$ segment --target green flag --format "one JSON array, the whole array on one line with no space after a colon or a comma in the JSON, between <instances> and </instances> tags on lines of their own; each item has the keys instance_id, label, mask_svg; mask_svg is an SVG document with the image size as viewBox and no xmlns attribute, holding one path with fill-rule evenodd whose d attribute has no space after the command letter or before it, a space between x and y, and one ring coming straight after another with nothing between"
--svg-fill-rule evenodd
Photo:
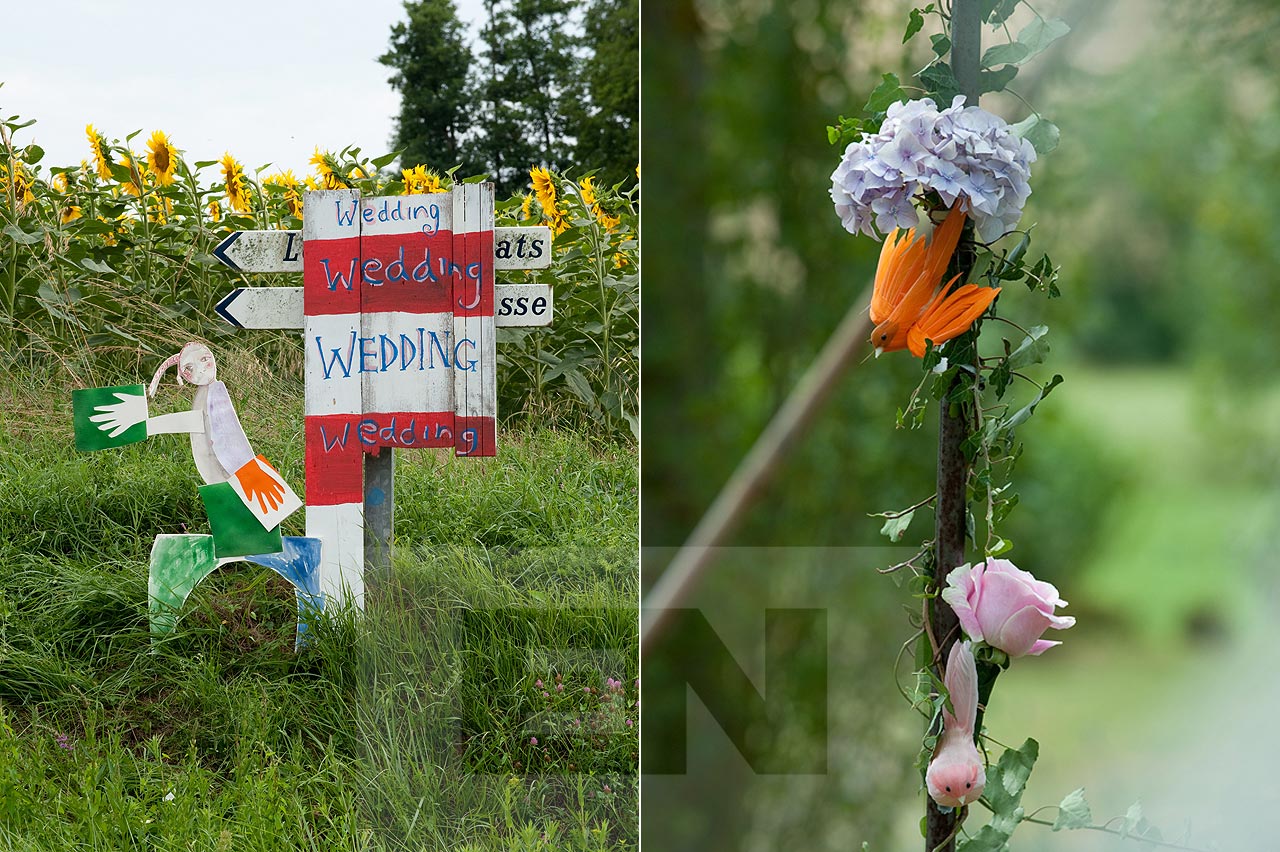
<instances>
[{"instance_id":1,"label":"green flag","mask_svg":"<svg viewBox=\"0 0 1280 852\"><path fill-rule=\"evenodd\" d=\"M83 451L92 451L121 446L146 440L147 434L145 407L145 390L142 384L136 385L84 389L72 391L73 417L76 449ZM139 396L142 400L142 408L144 415L142 421L122 428L104 417L112 412L137 407L136 400Z\"/></svg>"}]
</instances>

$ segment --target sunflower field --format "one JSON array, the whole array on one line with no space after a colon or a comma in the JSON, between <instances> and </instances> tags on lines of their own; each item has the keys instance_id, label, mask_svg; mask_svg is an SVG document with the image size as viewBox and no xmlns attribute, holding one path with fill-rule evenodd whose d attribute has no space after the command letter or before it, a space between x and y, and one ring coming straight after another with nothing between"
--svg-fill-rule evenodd
<instances>
[{"instance_id":1,"label":"sunflower field","mask_svg":"<svg viewBox=\"0 0 1280 852\"><path fill-rule=\"evenodd\" d=\"M354 145L337 152L315 150L307 176L265 166L250 170L230 152L209 160L190 160L162 130L112 139L91 124L86 127L85 158L77 165L47 166L40 146L19 141L32 122L15 116L0 122L0 350L12 365L57 362L85 385L101 384L115 374L141 372L193 336L226 346L236 331L217 318L213 307L235 286L300 284L300 274L264 276L231 272L210 251L232 230L302 228L302 193L309 189L357 188L366 196L445 191L456 182L482 181L412 163L393 169L398 152L370 158ZM503 282L554 285L555 321L549 328L499 330L499 409L507 420L528 420L632 440L637 430L638 380L638 181L599 187L592 170L572 177L535 167L530 170L530 191L496 201L497 226L550 224L554 233L553 264L549 269L504 273ZM251 346L281 370L301 371L301 350L293 334L257 331L234 341L238 347Z\"/></svg>"}]
</instances>

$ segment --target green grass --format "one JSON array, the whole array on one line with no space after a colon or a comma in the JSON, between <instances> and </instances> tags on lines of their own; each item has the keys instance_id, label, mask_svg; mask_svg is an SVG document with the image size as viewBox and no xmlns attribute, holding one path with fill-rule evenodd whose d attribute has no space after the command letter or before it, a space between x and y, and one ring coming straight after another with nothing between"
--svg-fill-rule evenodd
<instances>
[{"instance_id":1,"label":"green grass","mask_svg":"<svg viewBox=\"0 0 1280 852\"><path fill-rule=\"evenodd\" d=\"M317 626L310 648L293 652L294 604L291 588L268 570L241 563L221 569L194 591L174 634L152 645L146 622L146 560L156 533L208 531L195 489L198 481L185 437L160 436L124 449L78 455L70 444L70 380L53 371L0 376L0 482L0 726L0 849L318 849L602 850L637 847L636 468L634 447L563 431L502 432L498 459L468 462L426 450L397 456L397 552L390 571L371 578L364 617L342 612ZM251 351L219 355L219 367L253 444L301 491L301 389L294 380L272 374ZM168 385L153 412L189 406L190 391ZM286 523L285 533L302 533L300 513ZM93 376L95 385L128 377Z\"/></svg>"}]
</instances>

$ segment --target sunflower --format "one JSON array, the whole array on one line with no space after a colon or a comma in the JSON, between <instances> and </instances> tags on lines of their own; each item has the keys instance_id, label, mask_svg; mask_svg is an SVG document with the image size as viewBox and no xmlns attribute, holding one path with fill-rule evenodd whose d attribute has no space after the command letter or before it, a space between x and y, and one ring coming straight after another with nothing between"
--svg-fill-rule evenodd
<instances>
[{"instance_id":1,"label":"sunflower","mask_svg":"<svg viewBox=\"0 0 1280 852\"><path fill-rule=\"evenodd\" d=\"M523 194L521 209L521 219L525 221L533 220L534 216L532 209L533 195L529 193Z\"/></svg>"},{"instance_id":2,"label":"sunflower","mask_svg":"<svg viewBox=\"0 0 1280 852\"><path fill-rule=\"evenodd\" d=\"M556 203L557 197L555 187L549 171L542 167L533 167L530 172L533 188L538 200L546 215L553 216L556 212Z\"/></svg>"},{"instance_id":3,"label":"sunflower","mask_svg":"<svg viewBox=\"0 0 1280 852\"><path fill-rule=\"evenodd\" d=\"M74 205L67 205L62 208L60 218L61 224L67 224L76 220L82 217L82 212L81 207Z\"/></svg>"},{"instance_id":4,"label":"sunflower","mask_svg":"<svg viewBox=\"0 0 1280 852\"><path fill-rule=\"evenodd\" d=\"M121 187L125 193L136 197L140 196L144 185L145 165L141 169L131 155L122 155L117 165L127 168L130 173L130 179L123 183Z\"/></svg>"},{"instance_id":5,"label":"sunflower","mask_svg":"<svg viewBox=\"0 0 1280 852\"><path fill-rule=\"evenodd\" d=\"M12 160L13 189L15 198L22 204L31 204L35 199L31 189L31 180L25 171L20 161ZM9 183L10 169L0 164L0 191L7 191Z\"/></svg>"},{"instance_id":6,"label":"sunflower","mask_svg":"<svg viewBox=\"0 0 1280 852\"><path fill-rule=\"evenodd\" d=\"M232 157L229 152L224 152L223 156L219 161L223 170L225 190L231 207L237 212L246 213L251 212L250 196L248 190L248 183L242 165Z\"/></svg>"},{"instance_id":7,"label":"sunflower","mask_svg":"<svg viewBox=\"0 0 1280 852\"><path fill-rule=\"evenodd\" d=\"M110 148L105 137L89 123L86 127L86 134L90 144L98 176L104 180L110 180L112 176L110 168Z\"/></svg>"},{"instance_id":8,"label":"sunflower","mask_svg":"<svg viewBox=\"0 0 1280 852\"><path fill-rule=\"evenodd\" d=\"M283 196L290 214L295 217L302 218L303 212L303 203L299 188L300 184L289 169L264 178L263 183L284 188Z\"/></svg>"},{"instance_id":9,"label":"sunflower","mask_svg":"<svg viewBox=\"0 0 1280 852\"><path fill-rule=\"evenodd\" d=\"M411 169L402 170L405 188L403 194L407 195L431 193L437 193L445 191L441 179L437 173L422 165L418 165Z\"/></svg>"},{"instance_id":10,"label":"sunflower","mask_svg":"<svg viewBox=\"0 0 1280 852\"><path fill-rule=\"evenodd\" d=\"M118 243L114 234L110 232L103 234L103 241L106 246L114 246ZM110 220L102 216L97 216L97 220L109 225L111 224Z\"/></svg>"},{"instance_id":11,"label":"sunflower","mask_svg":"<svg viewBox=\"0 0 1280 852\"><path fill-rule=\"evenodd\" d=\"M174 148L166 134L159 130L155 130L147 142L148 149L146 160L160 187L174 184L174 173L176 169L178 153Z\"/></svg>"},{"instance_id":12,"label":"sunflower","mask_svg":"<svg viewBox=\"0 0 1280 852\"><path fill-rule=\"evenodd\" d=\"M66 172L61 172L53 176L50 185L54 190L60 194L64 194L68 192L70 188Z\"/></svg>"},{"instance_id":13,"label":"sunflower","mask_svg":"<svg viewBox=\"0 0 1280 852\"><path fill-rule=\"evenodd\" d=\"M222 220L222 210L220 202L216 199L211 199L208 203L208 209L211 220L216 223Z\"/></svg>"},{"instance_id":14,"label":"sunflower","mask_svg":"<svg viewBox=\"0 0 1280 852\"><path fill-rule=\"evenodd\" d=\"M173 206L172 200L158 196L154 196L148 199L147 210L147 215L148 221L165 224L172 214Z\"/></svg>"},{"instance_id":15,"label":"sunflower","mask_svg":"<svg viewBox=\"0 0 1280 852\"><path fill-rule=\"evenodd\" d=\"M607 214L600 206L593 177L586 177L579 184L583 203L588 206L603 228L611 233L620 223L620 217Z\"/></svg>"},{"instance_id":16,"label":"sunflower","mask_svg":"<svg viewBox=\"0 0 1280 852\"><path fill-rule=\"evenodd\" d=\"M594 211L598 213L598 200L596 195L593 177L586 177L579 183L582 199L584 204Z\"/></svg>"},{"instance_id":17,"label":"sunflower","mask_svg":"<svg viewBox=\"0 0 1280 852\"><path fill-rule=\"evenodd\" d=\"M348 183L339 172L339 167L333 156L327 152L322 153L317 146L313 155L310 159L310 163L315 166L323 188L328 190L348 188Z\"/></svg>"}]
</instances>

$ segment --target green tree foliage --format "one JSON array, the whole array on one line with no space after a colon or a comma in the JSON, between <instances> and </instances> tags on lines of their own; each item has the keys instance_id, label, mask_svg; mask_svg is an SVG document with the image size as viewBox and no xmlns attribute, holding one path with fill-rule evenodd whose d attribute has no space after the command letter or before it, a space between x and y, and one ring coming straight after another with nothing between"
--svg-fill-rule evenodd
<instances>
[{"instance_id":1,"label":"green tree foliage","mask_svg":"<svg viewBox=\"0 0 1280 852\"><path fill-rule=\"evenodd\" d=\"M582 64L578 83L580 96L567 103L572 132L576 139L573 155L575 162L585 166L598 165L601 169L603 183L611 184L630 178L638 161L638 77L633 71L638 68L638 0L590 0L584 19L584 39L588 52Z\"/></svg>"},{"instance_id":2,"label":"green tree foliage","mask_svg":"<svg viewBox=\"0 0 1280 852\"><path fill-rule=\"evenodd\" d=\"M577 90L577 41L567 28L568 16L577 3L573 0L489 0L487 22L481 34L483 66L478 98L481 104L478 149L501 192L524 184L524 173L532 162L562 169L569 162L565 101Z\"/></svg>"},{"instance_id":3,"label":"green tree foliage","mask_svg":"<svg viewBox=\"0 0 1280 852\"><path fill-rule=\"evenodd\" d=\"M598 170L602 187L633 179L638 157L638 0L486 0L487 17L474 50L467 44L451 0L405 0L409 21L394 26L389 51L380 61L397 70L391 81L404 98L395 144L405 149L405 162L427 162L445 167L462 162L465 172L487 172L503 194L525 188L531 164L577 174ZM583 10L581 27L572 24L578 10Z\"/></svg>"},{"instance_id":4,"label":"green tree foliage","mask_svg":"<svg viewBox=\"0 0 1280 852\"><path fill-rule=\"evenodd\" d=\"M464 145L472 120L468 74L474 60L452 0L415 0L404 4L409 20L393 25L389 51L378 60L395 71L388 81L403 96L393 145L402 150L405 163L429 163L444 169L460 164L469 172L473 164Z\"/></svg>"}]
</instances>

